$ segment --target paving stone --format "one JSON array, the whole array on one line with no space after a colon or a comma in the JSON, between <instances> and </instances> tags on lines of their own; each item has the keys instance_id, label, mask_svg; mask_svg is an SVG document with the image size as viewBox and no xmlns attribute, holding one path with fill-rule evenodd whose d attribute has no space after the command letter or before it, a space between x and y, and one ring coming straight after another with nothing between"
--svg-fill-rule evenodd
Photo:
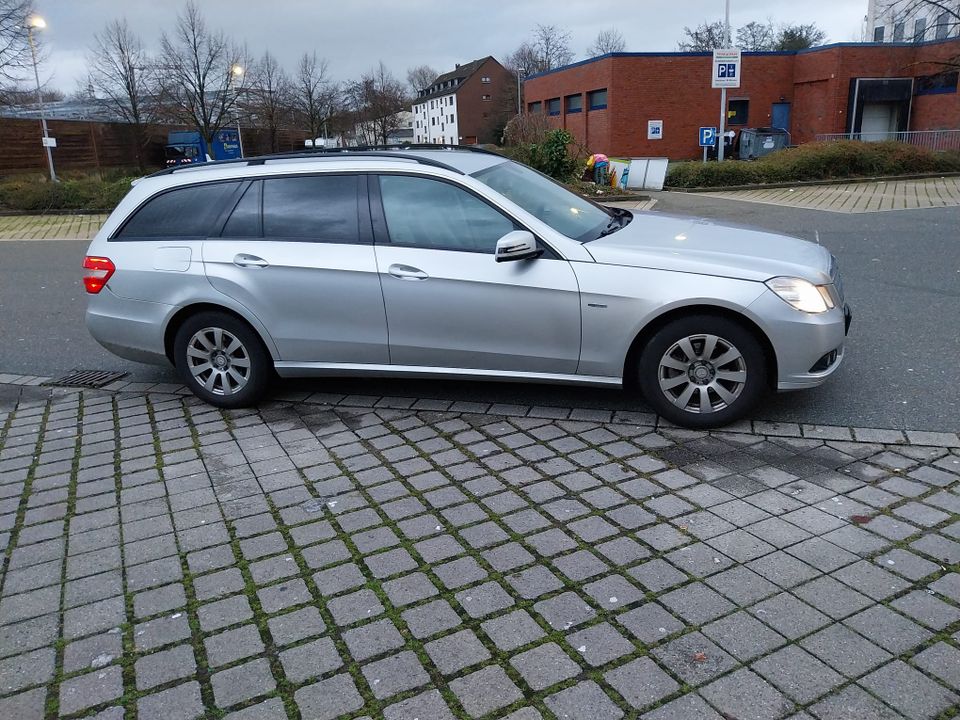
<instances>
[{"instance_id":1,"label":"paving stone","mask_svg":"<svg viewBox=\"0 0 960 720\"><path fill-rule=\"evenodd\" d=\"M417 563L405 549L399 548L368 557L364 561L374 577L380 579L412 570L417 567Z\"/></svg>"},{"instance_id":2,"label":"paving stone","mask_svg":"<svg viewBox=\"0 0 960 720\"><path fill-rule=\"evenodd\" d=\"M485 621L481 625L482 629L500 650L507 652L528 644L544 636L544 631L525 610L517 610L499 617Z\"/></svg>"},{"instance_id":3,"label":"paving stone","mask_svg":"<svg viewBox=\"0 0 960 720\"><path fill-rule=\"evenodd\" d=\"M779 591L778 587L764 578L743 566L736 566L730 569L705 579L705 583L739 605L746 606L775 594Z\"/></svg>"},{"instance_id":4,"label":"paving stone","mask_svg":"<svg viewBox=\"0 0 960 720\"><path fill-rule=\"evenodd\" d=\"M23 720L42 720L45 716L46 688L41 687L27 692L0 698L0 717L9 718L15 718Z\"/></svg>"},{"instance_id":5,"label":"paving stone","mask_svg":"<svg viewBox=\"0 0 960 720\"><path fill-rule=\"evenodd\" d=\"M273 698L229 714L225 716L224 720L286 720L287 716L283 703L279 698ZM117 720L123 720L119 716Z\"/></svg>"},{"instance_id":6,"label":"paving stone","mask_svg":"<svg viewBox=\"0 0 960 720\"><path fill-rule=\"evenodd\" d=\"M578 582L598 575L608 571L610 567L592 553L586 550L579 550L573 553L555 558L550 561L558 570L571 580Z\"/></svg>"},{"instance_id":7,"label":"paving stone","mask_svg":"<svg viewBox=\"0 0 960 720\"><path fill-rule=\"evenodd\" d=\"M701 690L702 695L729 718L749 718L757 720L776 720L783 717L796 706L775 688L756 674L745 668L741 668L735 672L714 681Z\"/></svg>"},{"instance_id":8,"label":"paving stone","mask_svg":"<svg viewBox=\"0 0 960 720\"><path fill-rule=\"evenodd\" d=\"M872 601L865 596L840 583L831 577L822 577L796 589L795 594L800 598L827 615L834 619L841 619L872 605Z\"/></svg>"},{"instance_id":9,"label":"paving stone","mask_svg":"<svg viewBox=\"0 0 960 720\"><path fill-rule=\"evenodd\" d=\"M735 606L720 595L702 583L693 583L663 595L659 599L666 607L692 624L700 625L735 610Z\"/></svg>"},{"instance_id":10,"label":"paving stone","mask_svg":"<svg viewBox=\"0 0 960 720\"><path fill-rule=\"evenodd\" d=\"M617 720L625 714L610 699L594 681L586 680L545 698L544 702L554 713L559 718L568 718L572 720Z\"/></svg>"},{"instance_id":11,"label":"paving stone","mask_svg":"<svg viewBox=\"0 0 960 720\"><path fill-rule=\"evenodd\" d=\"M903 716L883 704L856 685L851 685L838 692L830 695L814 705L810 709L813 714L821 720L848 720L853 717L862 720L901 720Z\"/></svg>"},{"instance_id":12,"label":"paving stone","mask_svg":"<svg viewBox=\"0 0 960 720\"><path fill-rule=\"evenodd\" d=\"M196 671L196 666L193 647L187 644L182 644L169 649L141 657L136 661L135 668L137 689L142 691L183 678L192 676Z\"/></svg>"},{"instance_id":13,"label":"paving stone","mask_svg":"<svg viewBox=\"0 0 960 720\"><path fill-rule=\"evenodd\" d=\"M366 580L356 563L346 563L319 572L313 575L313 580L320 592L325 596L330 597L365 584Z\"/></svg>"},{"instance_id":14,"label":"paving stone","mask_svg":"<svg viewBox=\"0 0 960 720\"><path fill-rule=\"evenodd\" d=\"M960 689L960 650L941 641L917 654L912 659L912 663L918 667L939 678L955 689Z\"/></svg>"},{"instance_id":15,"label":"paving stone","mask_svg":"<svg viewBox=\"0 0 960 720\"><path fill-rule=\"evenodd\" d=\"M635 650L634 645L625 638L608 623L601 623L569 635L566 640L569 646L583 657L589 665L596 667L604 665Z\"/></svg>"},{"instance_id":16,"label":"paving stone","mask_svg":"<svg viewBox=\"0 0 960 720\"><path fill-rule=\"evenodd\" d=\"M790 645L757 661L751 666L753 670L762 676L794 700L802 704L807 704L830 691L844 682L843 677L796 645Z\"/></svg>"},{"instance_id":17,"label":"paving stone","mask_svg":"<svg viewBox=\"0 0 960 720\"><path fill-rule=\"evenodd\" d=\"M654 710L641 716L643 720L690 720L694 718L698 720L725 720L714 711L701 697L693 693L689 693L661 706Z\"/></svg>"},{"instance_id":18,"label":"paving stone","mask_svg":"<svg viewBox=\"0 0 960 720\"><path fill-rule=\"evenodd\" d=\"M882 567L913 581L920 580L939 570L940 566L913 553L899 548L895 548L889 552L877 557L874 561Z\"/></svg>"},{"instance_id":19,"label":"paving stone","mask_svg":"<svg viewBox=\"0 0 960 720\"><path fill-rule=\"evenodd\" d=\"M565 630L585 622L596 616L596 611L573 592L566 592L552 598L534 604L533 609L541 615L548 624L556 630Z\"/></svg>"},{"instance_id":20,"label":"paving stone","mask_svg":"<svg viewBox=\"0 0 960 720\"><path fill-rule=\"evenodd\" d=\"M241 659L262 653L265 649L256 625L248 624L236 629L206 637L204 641L208 662L214 667L229 664Z\"/></svg>"},{"instance_id":21,"label":"paving stone","mask_svg":"<svg viewBox=\"0 0 960 720\"><path fill-rule=\"evenodd\" d=\"M53 677L56 654L52 648L42 648L28 653L11 657L0 661L0 692L6 693L20 690L35 684L45 683Z\"/></svg>"},{"instance_id":22,"label":"paving stone","mask_svg":"<svg viewBox=\"0 0 960 720\"><path fill-rule=\"evenodd\" d=\"M788 593L782 593L750 607L749 612L781 634L792 641L830 624L830 620L827 616Z\"/></svg>"},{"instance_id":23,"label":"paving stone","mask_svg":"<svg viewBox=\"0 0 960 720\"><path fill-rule=\"evenodd\" d=\"M820 537L813 537L796 545L786 548L785 552L801 560L810 566L822 572L831 572L858 560L858 556Z\"/></svg>"},{"instance_id":24,"label":"paving stone","mask_svg":"<svg viewBox=\"0 0 960 720\"><path fill-rule=\"evenodd\" d=\"M365 588L356 592L329 600L327 606L336 624L340 626L348 625L363 620L375 617L384 612L384 608L377 596L372 590Z\"/></svg>"},{"instance_id":25,"label":"paving stone","mask_svg":"<svg viewBox=\"0 0 960 720\"><path fill-rule=\"evenodd\" d=\"M123 684L121 667L115 665L71 678L63 682L60 687L59 698L59 709L61 715L69 715L94 706L102 704L120 697L123 693Z\"/></svg>"},{"instance_id":26,"label":"paving stone","mask_svg":"<svg viewBox=\"0 0 960 720\"><path fill-rule=\"evenodd\" d=\"M123 638L120 631L116 629L69 643L64 650L63 669L65 673L71 673L75 671L98 668L121 657L123 650L122 642ZM37 672L40 668L35 667L30 671Z\"/></svg>"},{"instance_id":27,"label":"paving stone","mask_svg":"<svg viewBox=\"0 0 960 720\"><path fill-rule=\"evenodd\" d=\"M477 561L474 557L467 556L433 567L434 574L439 578L446 588L453 589L481 581L487 577L488 573Z\"/></svg>"},{"instance_id":28,"label":"paving stone","mask_svg":"<svg viewBox=\"0 0 960 720\"><path fill-rule=\"evenodd\" d=\"M899 711L911 718L933 718L960 701L960 697L899 660L897 660L880 668L861 680L861 685Z\"/></svg>"},{"instance_id":29,"label":"paving stone","mask_svg":"<svg viewBox=\"0 0 960 720\"><path fill-rule=\"evenodd\" d=\"M498 583L492 581L458 592L454 597L469 615L474 618L484 617L498 611L514 605L514 600Z\"/></svg>"},{"instance_id":30,"label":"paving stone","mask_svg":"<svg viewBox=\"0 0 960 720\"><path fill-rule=\"evenodd\" d=\"M804 639L800 645L823 661L848 677L856 678L892 658L890 654L842 625L834 624Z\"/></svg>"},{"instance_id":31,"label":"paving stone","mask_svg":"<svg viewBox=\"0 0 960 720\"><path fill-rule=\"evenodd\" d=\"M706 542L718 552L741 563L757 559L769 553L774 552L776 548L758 537L742 529L737 529L709 538Z\"/></svg>"},{"instance_id":32,"label":"paving stone","mask_svg":"<svg viewBox=\"0 0 960 720\"><path fill-rule=\"evenodd\" d=\"M311 678L319 676L343 666L343 661L337 651L336 647L330 638L322 638L282 651L279 655L286 677L290 682L299 683Z\"/></svg>"},{"instance_id":33,"label":"paving stone","mask_svg":"<svg viewBox=\"0 0 960 720\"><path fill-rule=\"evenodd\" d=\"M866 561L860 561L833 572L831 576L873 599L878 601L886 599L909 588L911 584L876 565Z\"/></svg>"},{"instance_id":34,"label":"paving stone","mask_svg":"<svg viewBox=\"0 0 960 720\"><path fill-rule=\"evenodd\" d=\"M556 643L551 642L520 653L512 657L510 663L524 679L533 690L538 691L572 677L580 673L580 667L570 659Z\"/></svg>"},{"instance_id":35,"label":"paving stone","mask_svg":"<svg viewBox=\"0 0 960 720\"><path fill-rule=\"evenodd\" d=\"M326 630L326 626L317 608L313 607L306 607L299 610L268 618L268 624L271 636L277 645L282 646L290 644L306 638L321 634Z\"/></svg>"},{"instance_id":36,"label":"paving stone","mask_svg":"<svg viewBox=\"0 0 960 720\"><path fill-rule=\"evenodd\" d=\"M932 634L916 623L886 607L874 606L845 620L844 623L891 653L899 655L925 642Z\"/></svg>"},{"instance_id":37,"label":"paving stone","mask_svg":"<svg viewBox=\"0 0 960 720\"><path fill-rule=\"evenodd\" d=\"M500 667L492 665L451 681L448 685L471 717L479 718L497 709L510 705L523 697L521 692Z\"/></svg>"},{"instance_id":38,"label":"paving stone","mask_svg":"<svg viewBox=\"0 0 960 720\"><path fill-rule=\"evenodd\" d=\"M241 572L238 568L229 568L224 570L197 577L193 580L195 594L198 600L202 602L241 591L245 589L245 581Z\"/></svg>"},{"instance_id":39,"label":"paving stone","mask_svg":"<svg viewBox=\"0 0 960 720\"><path fill-rule=\"evenodd\" d=\"M490 654L472 631L467 629L451 634L425 644L424 649L442 674L449 675L490 658Z\"/></svg>"},{"instance_id":40,"label":"paving stone","mask_svg":"<svg viewBox=\"0 0 960 720\"><path fill-rule=\"evenodd\" d=\"M741 662L747 662L767 653L787 643L782 636L771 630L743 610L705 625L703 633Z\"/></svg>"},{"instance_id":41,"label":"paving stone","mask_svg":"<svg viewBox=\"0 0 960 720\"><path fill-rule=\"evenodd\" d=\"M584 591L596 600L598 604L606 610L612 610L624 607L643 598L643 594L632 584L621 575L610 575L582 586Z\"/></svg>"},{"instance_id":42,"label":"paving stone","mask_svg":"<svg viewBox=\"0 0 960 720\"><path fill-rule=\"evenodd\" d=\"M330 678L301 688L294 693L294 698L302 717L314 720L334 720L342 715L358 710L364 705L364 700L357 690L352 678L349 674L343 673Z\"/></svg>"},{"instance_id":43,"label":"paving stone","mask_svg":"<svg viewBox=\"0 0 960 720\"><path fill-rule=\"evenodd\" d=\"M362 661L390 650L404 646L404 641L397 629L389 619L382 619L347 631L343 634L343 638L353 658L358 661Z\"/></svg>"},{"instance_id":44,"label":"paving stone","mask_svg":"<svg viewBox=\"0 0 960 720\"><path fill-rule=\"evenodd\" d=\"M655 648L652 652L660 662L687 683L694 686L703 684L736 667L737 663L733 658L699 632L694 632L682 636L666 644Z\"/></svg>"},{"instance_id":45,"label":"paving stone","mask_svg":"<svg viewBox=\"0 0 960 720\"><path fill-rule=\"evenodd\" d=\"M563 583L549 570L542 565L535 565L530 568L506 577L507 581L522 598L530 600L551 592L563 587Z\"/></svg>"},{"instance_id":46,"label":"paving stone","mask_svg":"<svg viewBox=\"0 0 960 720\"><path fill-rule=\"evenodd\" d=\"M271 691L276 687L267 659L258 659L250 662L215 673L210 677L215 701L218 707L225 708Z\"/></svg>"},{"instance_id":47,"label":"paving stone","mask_svg":"<svg viewBox=\"0 0 960 720\"><path fill-rule=\"evenodd\" d=\"M604 674L604 679L634 708L641 710L659 702L665 697L677 691L680 685L665 673L649 658L642 657Z\"/></svg>"},{"instance_id":48,"label":"paving stone","mask_svg":"<svg viewBox=\"0 0 960 720\"><path fill-rule=\"evenodd\" d=\"M439 594L437 589L424 573L413 573L396 579L385 582L382 586L390 601L396 607L400 607L417 602L424 599Z\"/></svg>"},{"instance_id":49,"label":"paving stone","mask_svg":"<svg viewBox=\"0 0 960 720\"><path fill-rule=\"evenodd\" d=\"M439 599L407 610L402 613L403 618L414 637L421 639L428 637L442 631L456 627L461 624L461 619L446 600Z\"/></svg>"},{"instance_id":50,"label":"paving stone","mask_svg":"<svg viewBox=\"0 0 960 720\"><path fill-rule=\"evenodd\" d=\"M63 633L65 638L75 638L106 630L120 625L126 621L126 613L123 598L118 596L110 598L67 610L64 614L64 622Z\"/></svg>"},{"instance_id":51,"label":"paving stone","mask_svg":"<svg viewBox=\"0 0 960 720\"><path fill-rule=\"evenodd\" d=\"M931 595L918 590L916 590L891 602L893 608L902 612L926 626L935 630L940 630L960 620L960 610L946 603Z\"/></svg>"},{"instance_id":52,"label":"paving stone","mask_svg":"<svg viewBox=\"0 0 960 720\"><path fill-rule=\"evenodd\" d=\"M498 572L506 572L533 562L535 558L517 542L512 542L481 552L482 557Z\"/></svg>"},{"instance_id":53,"label":"paving stone","mask_svg":"<svg viewBox=\"0 0 960 720\"><path fill-rule=\"evenodd\" d=\"M162 691L139 698L137 702L138 718L142 720L193 720L205 715L199 684L194 680Z\"/></svg>"},{"instance_id":54,"label":"paving stone","mask_svg":"<svg viewBox=\"0 0 960 720\"><path fill-rule=\"evenodd\" d=\"M410 720L415 717L424 720L454 720L454 716L440 694L437 690L430 690L413 697L389 706L384 709L384 720Z\"/></svg>"},{"instance_id":55,"label":"paving stone","mask_svg":"<svg viewBox=\"0 0 960 720\"><path fill-rule=\"evenodd\" d=\"M141 651L153 649L166 644L186 639L191 635L186 613L182 612L176 612L171 615L154 619L144 623L137 624L134 628L134 639L136 650Z\"/></svg>"},{"instance_id":56,"label":"paving stone","mask_svg":"<svg viewBox=\"0 0 960 720\"><path fill-rule=\"evenodd\" d=\"M185 606L186 602L186 595L182 584L176 583L139 593L134 596L134 613L137 618L141 618L165 612Z\"/></svg>"}]
</instances>

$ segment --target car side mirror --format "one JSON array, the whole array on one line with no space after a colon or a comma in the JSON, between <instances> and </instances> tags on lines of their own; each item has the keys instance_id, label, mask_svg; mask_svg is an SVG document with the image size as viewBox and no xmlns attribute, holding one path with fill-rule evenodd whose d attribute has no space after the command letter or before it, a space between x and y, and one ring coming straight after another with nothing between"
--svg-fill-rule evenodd
<instances>
[{"instance_id":1,"label":"car side mirror","mask_svg":"<svg viewBox=\"0 0 960 720\"><path fill-rule=\"evenodd\" d=\"M537 258L543 253L543 249L538 247L536 240L532 233L528 231L511 231L498 240L495 251L495 262L502 262Z\"/></svg>"}]
</instances>

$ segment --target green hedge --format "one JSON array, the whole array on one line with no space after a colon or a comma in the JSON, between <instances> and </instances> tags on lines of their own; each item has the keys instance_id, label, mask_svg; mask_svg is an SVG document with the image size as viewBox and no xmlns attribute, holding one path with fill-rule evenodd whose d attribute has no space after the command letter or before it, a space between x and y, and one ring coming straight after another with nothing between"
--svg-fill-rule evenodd
<instances>
[{"instance_id":1,"label":"green hedge","mask_svg":"<svg viewBox=\"0 0 960 720\"><path fill-rule=\"evenodd\" d=\"M0 183L0 210L36 214L53 211L72 210L112 210L130 189L131 178L123 178L118 180L102 181L93 179L65 180L58 183L26 179L8 180Z\"/></svg>"},{"instance_id":2,"label":"green hedge","mask_svg":"<svg viewBox=\"0 0 960 720\"><path fill-rule=\"evenodd\" d=\"M723 163L691 161L671 165L667 172L666 186L679 188L718 187L764 183L782 183L836 179L960 171L960 151L935 152L903 143L891 142L872 143L853 141L833 142L811 143L777 152L754 161L728 161Z\"/></svg>"}]
</instances>

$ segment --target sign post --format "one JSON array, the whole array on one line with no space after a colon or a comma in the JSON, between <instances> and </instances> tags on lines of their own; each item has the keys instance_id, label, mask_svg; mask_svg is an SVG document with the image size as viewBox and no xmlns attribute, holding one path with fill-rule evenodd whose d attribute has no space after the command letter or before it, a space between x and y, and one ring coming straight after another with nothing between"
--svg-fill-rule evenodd
<instances>
[{"instance_id":1,"label":"sign post","mask_svg":"<svg viewBox=\"0 0 960 720\"><path fill-rule=\"evenodd\" d=\"M724 146L723 141L727 117L727 88L740 88L741 53L740 49L734 48L716 49L713 52L712 75L712 88L721 88L721 107L719 131L718 161L722 161L724 157Z\"/></svg>"},{"instance_id":2,"label":"sign post","mask_svg":"<svg viewBox=\"0 0 960 720\"><path fill-rule=\"evenodd\" d=\"M703 149L703 162L707 163L707 148L716 144L717 138L717 128L713 127L701 127L699 130L699 144Z\"/></svg>"}]
</instances>

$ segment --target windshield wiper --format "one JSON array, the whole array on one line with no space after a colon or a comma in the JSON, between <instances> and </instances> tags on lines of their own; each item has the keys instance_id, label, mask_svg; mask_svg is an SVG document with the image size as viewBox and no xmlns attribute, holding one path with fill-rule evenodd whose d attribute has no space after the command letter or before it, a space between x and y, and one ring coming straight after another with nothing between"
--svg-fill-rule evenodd
<instances>
[{"instance_id":1,"label":"windshield wiper","mask_svg":"<svg viewBox=\"0 0 960 720\"><path fill-rule=\"evenodd\" d=\"M613 233L622 228L623 226L620 221L620 217L618 216L610 220L604 230L599 233L598 237L603 237Z\"/></svg>"}]
</instances>

